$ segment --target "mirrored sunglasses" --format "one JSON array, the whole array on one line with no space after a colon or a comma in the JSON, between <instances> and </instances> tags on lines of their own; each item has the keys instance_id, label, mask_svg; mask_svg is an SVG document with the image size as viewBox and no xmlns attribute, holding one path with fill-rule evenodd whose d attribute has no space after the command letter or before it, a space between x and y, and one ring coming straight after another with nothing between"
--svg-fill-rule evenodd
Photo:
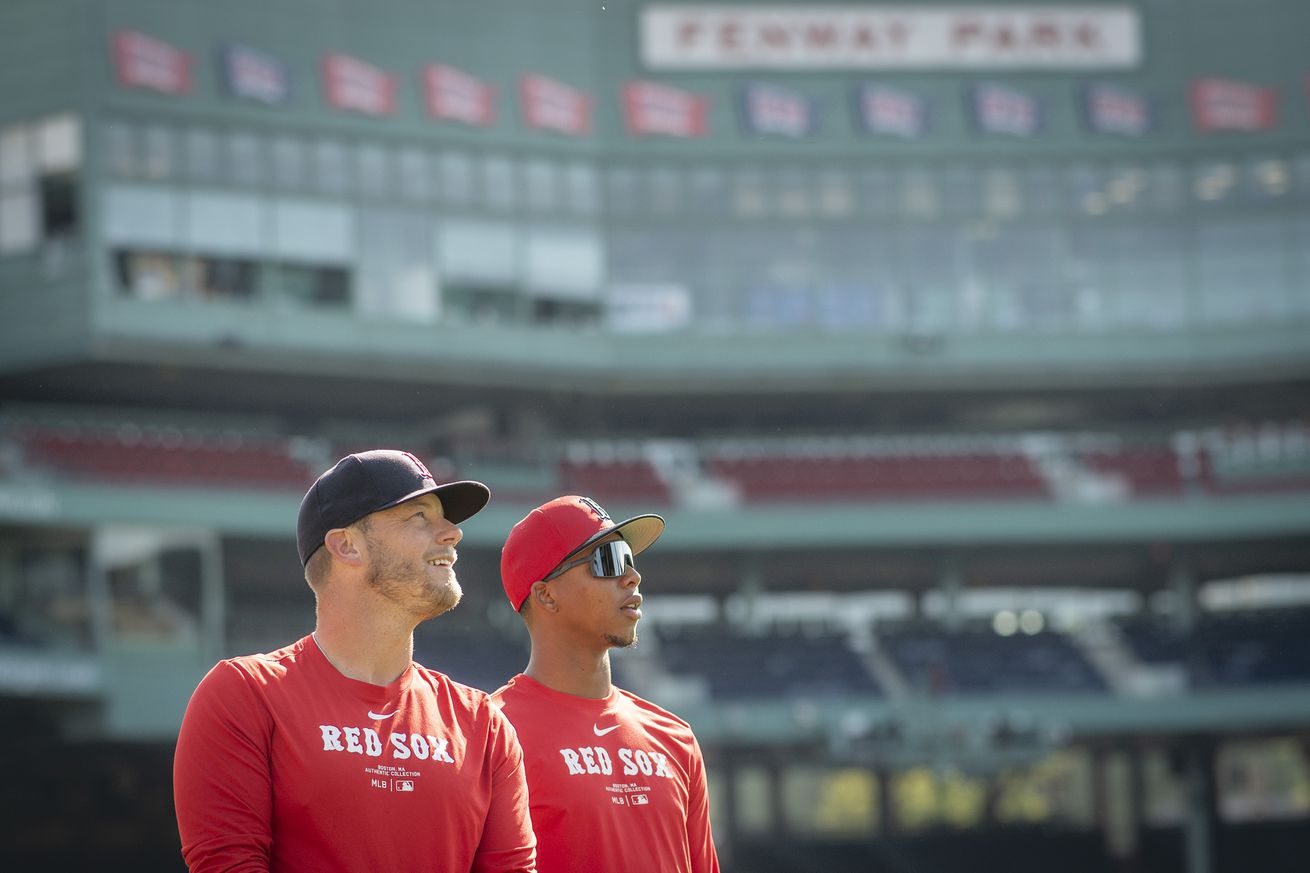
<instances>
[{"instance_id":1,"label":"mirrored sunglasses","mask_svg":"<svg viewBox=\"0 0 1310 873\"><path fill-rule=\"evenodd\" d=\"M549 581L577 566L590 562L593 575L599 578L615 578L623 576L629 567L635 567L633 554L628 543L622 539L602 543L588 556L560 566L547 575L542 581Z\"/></svg>"}]
</instances>

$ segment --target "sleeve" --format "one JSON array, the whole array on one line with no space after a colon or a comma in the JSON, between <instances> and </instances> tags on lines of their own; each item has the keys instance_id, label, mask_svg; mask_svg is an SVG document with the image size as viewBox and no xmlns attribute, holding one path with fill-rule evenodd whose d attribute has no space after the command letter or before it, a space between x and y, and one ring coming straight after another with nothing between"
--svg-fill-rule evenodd
<instances>
[{"instance_id":1,"label":"sleeve","mask_svg":"<svg viewBox=\"0 0 1310 873\"><path fill-rule=\"evenodd\" d=\"M531 824L522 749L513 728L497 706L489 707L491 737L490 741L491 797L483 832L473 863L473 873L533 873L536 869L536 840Z\"/></svg>"},{"instance_id":2,"label":"sleeve","mask_svg":"<svg viewBox=\"0 0 1310 873\"><path fill-rule=\"evenodd\" d=\"M693 735L692 740L692 759L689 774L687 824L688 847L692 873L718 873L719 865L710 825L708 784L701 750Z\"/></svg>"},{"instance_id":3,"label":"sleeve","mask_svg":"<svg viewBox=\"0 0 1310 873\"><path fill-rule=\"evenodd\" d=\"M174 799L184 861L192 873L223 870L235 873L265 873L270 869L272 782L268 753L273 721L238 667L227 661L218 663L199 684L188 705L179 734L174 761Z\"/></svg>"}]
</instances>

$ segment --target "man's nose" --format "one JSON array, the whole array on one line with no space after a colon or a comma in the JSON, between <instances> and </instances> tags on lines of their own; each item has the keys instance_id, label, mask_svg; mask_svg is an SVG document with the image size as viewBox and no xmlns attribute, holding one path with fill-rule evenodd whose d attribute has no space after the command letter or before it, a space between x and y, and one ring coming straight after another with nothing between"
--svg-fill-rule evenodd
<instances>
[{"instance_id":1,"label":"man's nose","mask_svg":"<svg viewBox=\"0 0 1310 873\"><path fill-rule=\"evenodd\" d=\"M447 521L442 525L438 526L435 536L436 541L442 544L454 546L462 540L463 533L461 528L455 524Z\"/></svg>"}]
</instances>

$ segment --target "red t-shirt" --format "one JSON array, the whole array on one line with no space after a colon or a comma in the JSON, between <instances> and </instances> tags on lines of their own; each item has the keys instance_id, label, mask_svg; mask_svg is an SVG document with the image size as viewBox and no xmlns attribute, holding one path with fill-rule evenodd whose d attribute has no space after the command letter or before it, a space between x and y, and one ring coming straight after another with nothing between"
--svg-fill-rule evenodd
<instances>
[{"instance_id":1,"label":"red t-shirt","mask_svg":"<svg viewBox=\"0 0 1310 873\"><path fill-rule=\"evenodd\" d=\"M191 871L534 871L534 837L530 827L521 751L513 729L486 695L414 663L390 685L378 686L345 677L331 665L310 636L280 651L220 661L203 679L189 703L178 740L174 765L175 802L184 858Z\"/></svg>"},{"instance_id":2,"label":"red t-shirt","mask_svg":"<svg viewBox=\"0 0 1310 873\"><path fill-rule=\"evenodd\" d=\"M689 725L661 708L617 687L605 699L590 699L555 691L521 674L491 695L516 728L523 748L533 826L538 838L538 868L541 873L679 873L716 873L719 868L710 828L707 784L701 751Z\"/></svg>"}]
</instances>

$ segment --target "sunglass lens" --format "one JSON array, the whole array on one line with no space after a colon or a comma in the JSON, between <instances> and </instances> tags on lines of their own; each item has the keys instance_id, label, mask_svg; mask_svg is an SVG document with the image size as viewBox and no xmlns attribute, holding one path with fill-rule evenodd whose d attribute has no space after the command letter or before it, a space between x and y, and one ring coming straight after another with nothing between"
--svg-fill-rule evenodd
<instances>
[{"instance_id":1,"label":"sunglass lens","mask_svg":"<svg viewBox=\"0 0 1310 873\"><path fill-rule=\"evenodd\" d=\"M616 577L624 575L628 566L634 566L633 556L630 548L626 541L616 540L602 545L596 550L593 561L593 569L596 576L601 577Z\"/></svg>"}]
</instances>

